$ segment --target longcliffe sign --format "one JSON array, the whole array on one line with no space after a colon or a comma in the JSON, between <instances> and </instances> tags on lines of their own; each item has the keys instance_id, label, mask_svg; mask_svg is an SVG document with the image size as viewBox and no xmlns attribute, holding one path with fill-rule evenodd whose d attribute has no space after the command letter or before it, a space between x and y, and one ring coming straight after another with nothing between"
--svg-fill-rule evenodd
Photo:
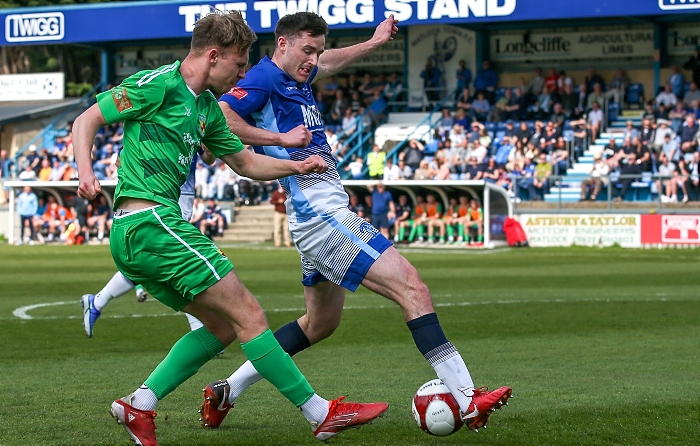
<instances>
[{"instance_id":1,"label":"longcliffe sign","mask_svg":"<svg viewBox=\"0 0 700 446\"><path fill-rule=\"evenodd\" d=\"M279 0L247 0L235 2L224 2L174 1L89 4L60 7L44 7L1 10L0 21L5 30L0 35L0 45L52 43L83 43L114 42L155 39L189 38L196 21L214 8L222 10L238 10L242 12L251 28L258 33L271 33L279 17L299 11L313 11L323 16L332 28L344 29L373 28L391 14L404 25L418 25L578 19L595 19L633 15L642 16L700 12L700 3L692 3L675 0L644 1L634 0L590 0L575 2L556 0Z\"/></svg>"}]
</instances>

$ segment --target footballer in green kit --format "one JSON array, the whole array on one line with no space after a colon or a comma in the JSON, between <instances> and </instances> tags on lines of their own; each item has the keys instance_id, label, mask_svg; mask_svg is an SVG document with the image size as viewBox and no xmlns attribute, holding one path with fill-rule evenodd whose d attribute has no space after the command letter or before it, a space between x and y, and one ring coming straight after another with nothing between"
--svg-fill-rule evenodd
<instances>
[{"instance_id":1,"label":"footballer in green kit","mask_svg":"<svg viewBox=\"0 0 700 446\"><path fill-rule=\"evenodd\" d=\"M238 279L230 262L211 241L182 219L178 201L180 187L187 177L193 156L202 144L239 174L258 180L270 180L292 175L325 171L329 167L318 154L301 161L271 159L246 150L238 138L230 132L215 97L235 86L245 75L249 48L257 38L238 12L222 13L217 11L199 20L193 32L190 52L183 61L135 74L116 87L99 95L97 102L75 120L73 128L74 152L80 178L78 192L81 197L93 200L101 189L92 169L91 150L97 132L104 124L124 121L124 135L115 200L115 215L110 244L115 263L127 278L146 287L154 297L177 311L184 311L200 319L205 326L183 336L135 393L112 402L111 413L136 444L150 446L157 445L154 420L156 403L198 371L200 367L237 338L247 356L259 372L302 412L310 423L316 437L325 441L347 428L364 424L384 413L389 406L385 403L357 404L326 400L317 395L269 329L262 309L257 301Z\"/></svg>"}]
</instances>

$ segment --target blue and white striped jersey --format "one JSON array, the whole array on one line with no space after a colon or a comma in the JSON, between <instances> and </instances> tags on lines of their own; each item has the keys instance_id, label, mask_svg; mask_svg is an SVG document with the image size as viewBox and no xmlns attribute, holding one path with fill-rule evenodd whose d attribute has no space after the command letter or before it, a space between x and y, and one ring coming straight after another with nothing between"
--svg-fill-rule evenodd
<instances>
[{"instance_id":1,"label":"blue and white striped jersey","mask_svg":"<svg viewBox=\"0 0 700 446\"><path fill-rule=\"evenodd\" d=\"M282 179L281 182L287 193L287 211L290 221L306 221L315 216L326 214L333 210L348 206L348 197L341 184L339 175L336 168L336 161L332 154L324 132L324 125L316 104L310 83L318 72L316 67L306 83L300 84L278 67L266 56L248 72L245 79L239 81L238 85L218 99L227 103L234 111L251 125L279 133L285 133L301 124L305 125L314 137L309 146L303 149L287 149L277 146L254 147L255 152L282 159L302 160L313 154L321 155L329 166L328 171L322 174L298 175Z\"/></svg>"}]
</instances>

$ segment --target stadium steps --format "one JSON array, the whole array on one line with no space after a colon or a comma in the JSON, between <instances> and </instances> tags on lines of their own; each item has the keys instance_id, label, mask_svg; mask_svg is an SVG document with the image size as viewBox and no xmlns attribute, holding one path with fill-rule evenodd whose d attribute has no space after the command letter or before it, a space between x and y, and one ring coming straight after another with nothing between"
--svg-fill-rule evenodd
<instances>
[{"instance_id":1,"label":"stadium steps","mask_svg":"<svg viewBox=\"0 0 700 446\"><path fill-rule=\"evenodd\" d=\"M235 219L224 232L223 238L214 238L216 242L222 241L249 242L262 242L272 240L273 229L274 225L274 206L268 203L264 203L256 206L240 206L235 208Z\"/></svg>"},{"instance_id":2,"label":"stadium steps","mask_svg":"<svg viewBox=\"0 0 700 446\"><path fill-rule=\"evenodd\" d=\"M636 110L624 110L616 121L612 122L604 132L589 146L576 163L569 168L559 185L551 187L549 193L544 195L544 202L557 203L560 199L564 203L578 202L580 198L580 188L581 182L587 179L594 160L594 154L602 152L611 139L614 138L618 140L618 146L621 142L622 136L628 120L632 120L637 127L641 126L641 112Z\"/></svg>"}]
</instances>

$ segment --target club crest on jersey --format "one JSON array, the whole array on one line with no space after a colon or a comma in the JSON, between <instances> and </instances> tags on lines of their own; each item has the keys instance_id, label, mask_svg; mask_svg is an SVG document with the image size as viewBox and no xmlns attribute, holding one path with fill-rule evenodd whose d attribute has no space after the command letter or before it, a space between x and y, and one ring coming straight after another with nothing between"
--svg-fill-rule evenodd
<instances>
[{"instance_id":1,"label":"club crest on jersey","mask_svg":"<svg viewBox=\"0 0 700 446\"><path fill-rule=\"evenodd\" d=\"M199 125L198 130L200 134L200 137L203 137L205 133L206 127L206 118L203 114L199 114L198 119L199 119L198 123Z\"/></svg>"},{"instance_id":2,"label":"club crest on jersey","mask_svg":"<svg viewBox=\"0 0 700 446\"><path fill-rule=\"evenodd\" d=\"M128 96L127 90L122 87L116 87L111 90L112 97L118 112L120 113L126 110L133 108L133 105Z\"/></svg>"},{"instance_id":3,"label":"club crest on jersey","mask_svg":"<svg viewBox=\"0 0 700 446\"><path fill-rule=\"evenodd\" d=\"M248 95L248 92L243 89L239 87L234 87L227 93L235 97L240 100L244 98Z\"/></svg>"}]
</instances>

